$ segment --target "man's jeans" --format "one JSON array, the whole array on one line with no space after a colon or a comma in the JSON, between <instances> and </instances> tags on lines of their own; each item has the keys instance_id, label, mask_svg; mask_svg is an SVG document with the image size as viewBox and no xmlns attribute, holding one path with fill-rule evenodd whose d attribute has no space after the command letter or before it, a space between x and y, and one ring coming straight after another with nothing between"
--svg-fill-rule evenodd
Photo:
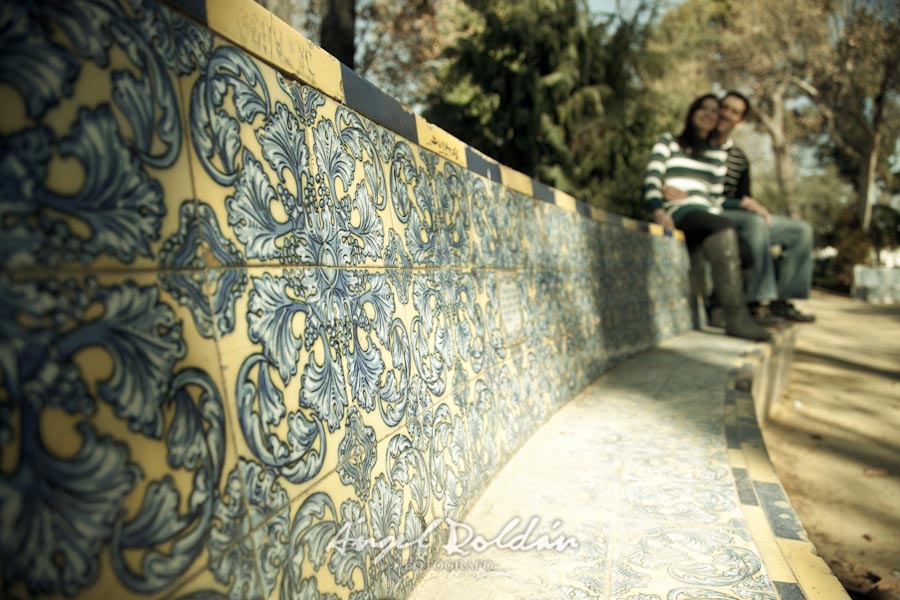
<instances>
[{"instance_id":1,"label":"man's jeans","mask_svg":"<svg viewBox=\"0 0 900 600\"><path fill-rule=\"evenodd\" d=\"M750 246L754 261L746 281L746 296L748 301L783 300L808 298L811 285L812 271L812 229L806 222L777 215L771 215L771 226L767 226L764 219L752 212L740 209L729 209L721 213L734 223L739 235ZM782 251L776 268L771 251L773 245L781 245Z\"/></svg>"}]
</instances>

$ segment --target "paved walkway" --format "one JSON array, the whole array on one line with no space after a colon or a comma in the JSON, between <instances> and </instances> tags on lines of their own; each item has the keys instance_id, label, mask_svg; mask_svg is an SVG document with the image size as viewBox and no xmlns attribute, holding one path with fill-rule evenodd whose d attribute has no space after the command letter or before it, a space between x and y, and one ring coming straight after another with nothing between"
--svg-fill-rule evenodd
<instances>
[{"instance_id":1,"label":"paved walkway","mask_svg":"<svg viewBox=\"0 0 900 600\"><path fill-rule=\"evenodd\" d=\"M450 528L455 535L413 594L416 599L588 598L626 600L745 599L768 600L804 598L794 574L780 553L786 549L795 552L812 582L805 597L835 600L846 596L802 538L802 532L776 481L758 481L755 473L771 472L760 448L748 392L737 404L734 373L753 345L718 334L694 332L630 359L604 376L553 416L506 465L460 525ZM725 422L731 423L726 443Z\"/></svg>"},{"instance_id":2,"label":"paved walkway","mask_svg":"<svg viewBox=\"0 0 900 600\"><path fill-rule=\"evenodd\" d=\"M817 323L797 327L798 333L790 384L782 400L774 404L763 430L770 456L801 520L820 555L849 589L867 592L871 598L900 599L900 306L872 305L832 294L816 293L802 307L818 315Z\"/></svg>"}]
</instances>

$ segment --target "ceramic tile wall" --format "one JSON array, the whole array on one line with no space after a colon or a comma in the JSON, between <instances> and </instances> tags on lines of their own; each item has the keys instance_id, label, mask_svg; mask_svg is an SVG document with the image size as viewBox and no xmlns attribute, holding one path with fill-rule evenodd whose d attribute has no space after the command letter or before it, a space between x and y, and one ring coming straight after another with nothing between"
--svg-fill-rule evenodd
<instances>
[{"instance_id":1,"label":"ceramic tile wall","mask_svg":"<svg viewBox=\"0 0 900 600\"><path fill-rule=\"evenodd\" d=\"M413 547L384 551L362 544L328 545L334 538L440 537L440 518L462 514L497 469L550 413L617 360L688 329L684 243L612 220L601 222L517 191L424 149L309 85L296 82L178 11L148 0L4 3L0 9L0 189L0 328L0 595L7 597L76 597L381 598L403 598L421 573L428 550Z\"/></svg>"}]
</instances>

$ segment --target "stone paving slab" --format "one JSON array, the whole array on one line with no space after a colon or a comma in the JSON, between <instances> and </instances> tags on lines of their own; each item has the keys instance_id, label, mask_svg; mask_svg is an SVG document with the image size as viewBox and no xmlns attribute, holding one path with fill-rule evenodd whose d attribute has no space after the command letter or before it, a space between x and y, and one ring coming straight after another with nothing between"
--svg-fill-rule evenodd
<instances>
[{"instance_id":1,"label":"stone paving slab","mask_svg":"<svg viewBox=\"0 0 900 600\"><path fill-rule=\"evenodd\" d=\"M795 518L772 524L771 519L794 515L777 481L755 480L760 469L755 458L743 457L743 440L728 444L726 423L740 436L739 414L753 413L751 388L741 394L741 379L771 353L757 345L712 333L692 332L632 358L603 376L546 422L500 472L460 524L412 595L416 599L508 599L595 598L626 600L752 599L847 598L826 567L823 574L829 595L806 595L783 554L786 542L809 543ZM811 546L788 549L806 554L817 565ZM779 537L784 531L791 533L787 541Z\"/></svg>"}]
</instances>

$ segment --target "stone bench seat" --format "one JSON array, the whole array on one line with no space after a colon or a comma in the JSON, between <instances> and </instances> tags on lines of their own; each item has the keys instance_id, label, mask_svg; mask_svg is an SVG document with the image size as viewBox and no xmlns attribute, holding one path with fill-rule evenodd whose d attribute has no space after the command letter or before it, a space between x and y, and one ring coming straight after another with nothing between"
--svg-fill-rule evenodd
<instances>
[{"instance_id":1,"label":"stone bench seat","mask_svg":"<svg viewBox=\"0 0 900 600\"><path fill-rule=\"evenodd\" d=\"M417 600L491 598L608 598L635 600L739 599L846 598L845 591L814 552L769 463L756 422L753 397L764 411L766 396L779 393L794 333L782 333L771 347L714 334L692 331L629 359L593 383L543 424L497 475L463 520L450 524L450 537L411 597Z\"/></svg>"}]
</instances>

